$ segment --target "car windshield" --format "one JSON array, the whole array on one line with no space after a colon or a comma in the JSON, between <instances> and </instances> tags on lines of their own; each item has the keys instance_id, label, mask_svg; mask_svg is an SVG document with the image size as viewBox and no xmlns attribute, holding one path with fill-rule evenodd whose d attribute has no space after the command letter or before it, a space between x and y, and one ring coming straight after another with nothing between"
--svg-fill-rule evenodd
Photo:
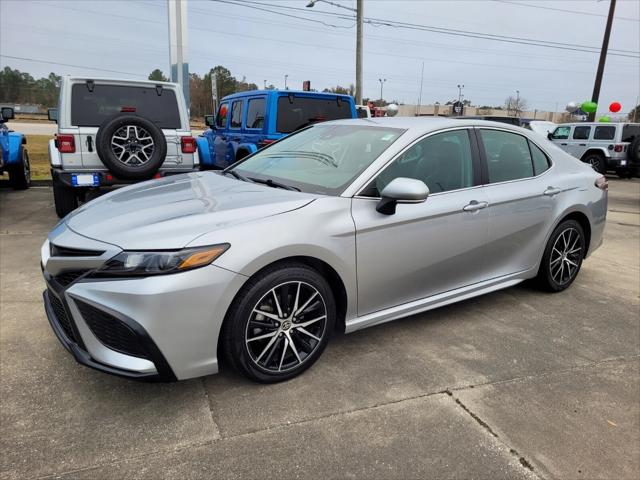
<instances>
[{"instance_id":1,"label":"car windshield","mask_svg":"<svg viewBox=\"0 0 640 480\"><path fill-rule=\"evenodd\" d=\"M308 128L290 136L255 154L232 168L244 177L261 181L271 180L310 193L336 195L340 193L393 143L405 130L401 129L372 126L323 124Z\"/></svg>"}]
</instances>

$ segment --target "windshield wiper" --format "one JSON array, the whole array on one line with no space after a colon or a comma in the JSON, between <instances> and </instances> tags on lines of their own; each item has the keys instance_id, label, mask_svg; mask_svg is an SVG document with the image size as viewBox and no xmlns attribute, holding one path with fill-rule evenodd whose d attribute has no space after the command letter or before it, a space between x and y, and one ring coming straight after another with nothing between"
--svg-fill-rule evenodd
<instances>
[{"instance_id":1,"label":"windshield wiper","mask_svg":"<svg viewBox=\"0 0 640 480\"><path fill-rule=\"evenodd\" d=\"M232 175L235 178L239 180L247 182L251 182L252 180L238 173L234 170L226 170L221 173L226 174Z\"/></svg>"},{"instance_id":2,"label":"windshield wiper","mask_svg":"<svg viewBox=\"0 0 640 480\"><path fill-rule=\"evenodd\" d=\"M274 181L271 179L261 179L250 177L249 180L254 182L264 184L271 187L275 188L279 188L294 191L301 191L299 188Z\"/></svg>"}]
</instances>

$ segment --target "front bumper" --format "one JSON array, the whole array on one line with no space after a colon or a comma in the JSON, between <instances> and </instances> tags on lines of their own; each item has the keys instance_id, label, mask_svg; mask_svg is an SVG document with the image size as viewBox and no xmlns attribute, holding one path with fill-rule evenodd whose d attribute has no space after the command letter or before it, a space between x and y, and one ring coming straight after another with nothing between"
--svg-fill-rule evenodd
<instances>
[{"instance_id":1,"label":"front bumper","mask_svg":"<svg viewBox=\"0 0 640 480\"><path fill-rule=\"evenodd\" d=\"M43 273L47 288L43 296L47 317L57 338L79 363L101 371L133 379L152 381L172 381L212 374L218 371L217 348L219 332L227 309L246 277L212 265L181 273L140 278L89 278L93 266L86 268L89 261L84 257L52 257L48 239L42 249ZM56 245L77 235L62 226L64 232L56 241ZM78 249L78 244L72 241L61 246ZM73 265L82 265L83 269L77 270ZM92 242L91 246L94 250L99 246ZM79 236L85 243L90 240Z\"/></svg>"}]
</instances>

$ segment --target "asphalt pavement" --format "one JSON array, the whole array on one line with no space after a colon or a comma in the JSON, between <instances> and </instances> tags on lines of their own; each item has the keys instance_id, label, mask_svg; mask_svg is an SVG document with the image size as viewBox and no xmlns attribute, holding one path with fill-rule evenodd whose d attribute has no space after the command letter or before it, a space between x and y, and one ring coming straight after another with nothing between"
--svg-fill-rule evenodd
<instances>
[{"instance_id":1,"label":"asphalt pavement","mask_svg":"<svg viewBox=\"0 0 640 480\"><path fill-rule=\"evenodd\" d=\"M485 478L640 479L640 181L610 179L610 208L604 243L585 263L574 285L562 294L544 294L526 284L331 340L319 362L299 378L276 385L257 385L225 369L219 375L171 384L144 384L113 377L78 365L57 341L48 324L42 307L39 250L48 230L56 223L50 187L40 187L21 192L0 188L0 478L323 478Z\"/></svg>"}]
</instances>

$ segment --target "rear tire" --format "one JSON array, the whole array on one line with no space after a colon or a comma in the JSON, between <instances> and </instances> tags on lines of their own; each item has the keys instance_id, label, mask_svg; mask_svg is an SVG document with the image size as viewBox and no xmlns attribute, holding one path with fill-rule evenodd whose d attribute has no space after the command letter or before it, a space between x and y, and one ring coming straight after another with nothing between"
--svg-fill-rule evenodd
<instances>
[{"instance_id":1,"label":"rear tire","mask_svg":"<svg viewBox=\"0 0 640 480\"><path fill-rule=\"evenodd\" d=\"M598 173L605 174L607 170L606 159L603 154L596 153L592 153L583 157L582 161L591 165Z\"/></svg>"},{"instance_id":2,"label":"rear tire","mask_svg":"<svg viewBox=\"0 0 640 480\"><path fill-rule=\"evenodd\" d=\"M78 204L78 198L76 193L73 188L67 186L57 180L53 179L53 190L55 207L56 213L59 218L62 218L77 208Z\"/></svg>"},{"instance_id":3,"label":"rear tire","mask_svg":"<svg viewBox=\"0 0 640 480\"><path fill-rule=\"evenodd\" d=\"M579 273L584 256L586 245L584 232L580 224L574 220L566 220L556 227L548 241L543 256L537 277L537 283L543 289L554 293L562 291L571 285Z\"/></svg>"},{"instance_id":4,"label":"rear tire","mask_svg":"<svg viewBox=\"0 0 640 480\"><path fill-rule=\"evenodd\" d=\"M9 170L9 181L12 188L18 190L28 189L31 183L31 176L29 159L27 149L22 148L21 158L18 164L12 166Z\"/></svg>"},{"instance_id":5,"label":"rear tire","mask_svg":"<svg viewBox=\"0 0 640 480\"><path fill-rule=\"evenodd\" d=\"M287 263L265 271L251 278L238 293L226 315L221 336L221 347L226 358L233 368L250 379L264 383L280 382L295 377L311 366L318 359L328 342L336 320L336 310L334 298L327 282L319 272L303 264Z\"/></svg>"}]
</instances>

